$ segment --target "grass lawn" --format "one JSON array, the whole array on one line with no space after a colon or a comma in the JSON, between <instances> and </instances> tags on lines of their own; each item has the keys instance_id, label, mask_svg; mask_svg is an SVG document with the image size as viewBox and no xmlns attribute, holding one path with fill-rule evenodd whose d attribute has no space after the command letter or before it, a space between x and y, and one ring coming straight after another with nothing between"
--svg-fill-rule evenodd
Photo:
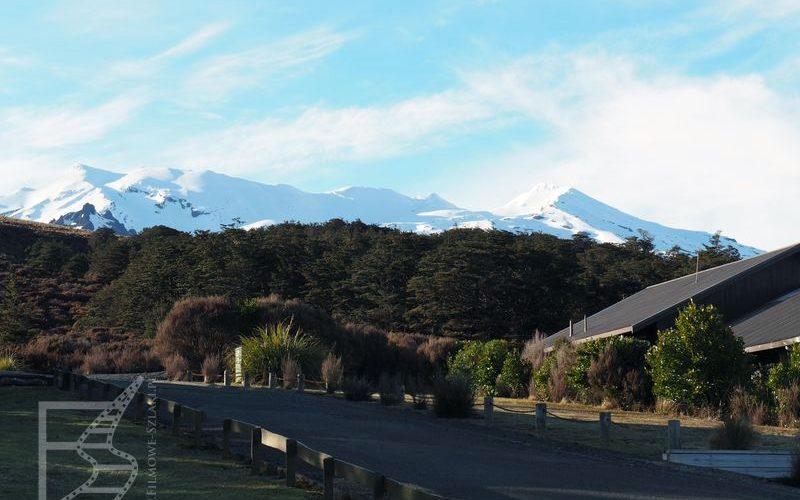
<instances>
[{"instance_id":1,"label":"grass lawn","mask_svg":"<svg viewBox=\"0 0 800 500\"><path fill-rule=\"evenodd\" d=\"M521 432L541 435L551 439L577 443L587 446L614 450L652 459L659 459L666 448L667 440L666 421L678 418L681 422L681 438L684 449L709 449L708 440L715 427L721 425L719 421L681 416L675 417L655 413L612 410L612 424L609 442L604 442L599 435L599 408L585 405L547 403L548 411L566 420L548 415L546 431L534 430L535 420L534 415L516 414L495 408L493 425L499 426ZM767 426L755 427L760 436L758 448L771 449L791 449L798 445L798 430ZM495 398L495 404L515 410L534 410L535 401L517 399Z\"/></svg>"},{"instance_id":2,"label":"grass lawn","mask_svg":"<svg viewBox=\"0 0 800 500\"><path fill-rule=\"evenodd\" d=\"M155 490L158 498L165 499L304 499L317 497L302 490L286 488L277 480L251 475L248 468L229 460L223 460L219 452L214 450L198 450L191 447L189 439L172 437L167 430L159 429L156 434L155 452L157 461ZM37 499L38 457L38 401L66 401L75 399L71 394L48 387L1 387L0 393L0 475L3 479L3 498ZM139 474L132 488L125 496L125 500L155 498L147 495L148 469L148 435L144 424L123 419L116 431L113 442L115 447L134 456L139 463ZM73 451L49 451L48 456L48 498L60 498L84 482L90 475L92 468ZM48 441L74 441L96 416L92 411L58 411L48 417ZM120 486L128 476L129 472L104 472L94 486ZM92 455L102 462L104 451L93 451ZM110 495L87 495L110 498Z\"/></svg>"}]
</instances>

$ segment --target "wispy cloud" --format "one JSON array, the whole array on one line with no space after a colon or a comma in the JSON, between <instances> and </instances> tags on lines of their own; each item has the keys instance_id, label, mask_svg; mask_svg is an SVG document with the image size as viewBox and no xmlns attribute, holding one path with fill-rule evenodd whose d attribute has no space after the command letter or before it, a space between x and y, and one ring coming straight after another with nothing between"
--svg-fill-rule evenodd
<instances>
[{"instance_id":1,"label":"wispy cloud","mask_svg":"<svg viewBox=\"0 0 800 500\"><path fill-rule=\"evenodd\" d=\"M310 108L291 120L267 119L259 122L239 125L222 131L188 141L170 153L169 160L188 167L218 168L223 165L239 174L248 173L283 172L340 161L358 161L373 160L407 154L447 140L449 136L491 124L496 117L494 111L469 92L447 91L435 95L413 98L387 106L342 108L336 109Z\"/></svg>"},{"instance_id":2,"label":"wispy cloud","mask_svg":"<svg viewBox=\"0 0 800 500\"><path fill-rule=\"evenodd\" d=\"M156 71L164 64L171 60L192 54L206 46L215 38L224 32L230 27L229 23L217 22L206 26L176 44L153 56L145 59L119 62L112 66L111 72L121 76L139 76L151 74Z\"/></svg>"},{"instance_id":3,"label":"wispy cloud","mask_svg":"<svg viewBox=\"0 0 800 500\"><path fill-rule=\"evenodd\" d=\"M0 143L4 148L34 150L48 150L86 143L102 138L109 132L129 121L133 114L147 102L148 98L143 95L129 95L116 98L94 107L84 108L74 105L66 105L46 107L24 108L12 108L0 111Z\"/></svg>"},{"instance_id":4,"label":"wispy cloud","mask_svg":"<svg viewBox=\"0 0 800 500\"><path fill-rule=\"evenodd\" d=\"M640 71L636 59L580 53L555 53L523 60L503 69L469 77L478 92L502 106L524 110L532 120L552 126L552 138L539 146L524 147L492 161L505 167L503 175L495 176L495 191L501 197L498 202L520 190L519 185L528 185L545 180L574 185L626 211L671 225L707 230L717 228L752 243L774 248L794 238L783 230L792 225L796 209L794 200L800 198L800 169L796 168L800 150L800 122L797 104L775 92L758 75L689 77L664 72L654 75ZM471 183L459 186L460 191L485 200L486 177L477 175Z\"/></svg>"},{"instance_id":5,"label":"wispy cloud","mask_svg":"<svg viewBox=\"0 0 800 500\"><path fill-rule=\"evenodd\" d=\"M340 49L345 43L354 38L356 34L339 32L324 27L290 36L259 47L238 52L217 56L199 65L187 80L185 92L189 99L204 102L224 102L234 91L255 86L283 71L293 68L297 68L324 57Z\"/></svg>"}]
</instances>

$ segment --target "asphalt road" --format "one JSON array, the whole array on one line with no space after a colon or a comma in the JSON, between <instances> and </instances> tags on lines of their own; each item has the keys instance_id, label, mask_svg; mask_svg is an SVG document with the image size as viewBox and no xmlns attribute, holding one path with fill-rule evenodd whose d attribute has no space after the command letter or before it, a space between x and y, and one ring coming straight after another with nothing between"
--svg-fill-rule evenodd
<instances>
[{"instance_id":1,"label":"asphalt road","mask_svg":"<svg viewBox=\"0 0 800 500\"><path fill-rule=\"evenodd\" d=\"M364 466L398 480L419 485L451 498L488 500L499 499L765 499L800 498L800 490L734 474L698 470L629 458L615 454L577 449L532 436L505 433L468 422L436 419L431 416L370 403L356 403L334 398L301 394L291 391L258 389L244 392L239 389L180 384L158 383L158 396L205 410L211 426L220 426L224 417L241 420L298 440L311 447L340 459Z\"/></svg>"}]
</instances>

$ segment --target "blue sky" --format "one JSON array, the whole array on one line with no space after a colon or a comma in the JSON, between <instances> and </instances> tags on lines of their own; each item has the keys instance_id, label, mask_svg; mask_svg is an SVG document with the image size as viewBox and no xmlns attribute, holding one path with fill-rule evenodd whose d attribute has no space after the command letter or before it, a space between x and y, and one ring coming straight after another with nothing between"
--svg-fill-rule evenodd
<instances>
[{"instance_id":1,"label":"blue sky","mask_svg":"<svg viewBox=\"0 0 800 500\"><path fill-rule=\"evenodd\" d=\"M768 249L800 240L796 201L800 196L800 1L650 2L557 1L299 2L235 1L38 2L6 0L0 4L0 193L42 183L77 161L121 172L145 165L208 169L270 183L289 183L306 190L323 191L349 185L387 186L412 195L436 192L466 208L491 209L540 182L566 183L630 213L670 225L711 231L719 229L745 243Z\"/></svg>"}]
</instances>

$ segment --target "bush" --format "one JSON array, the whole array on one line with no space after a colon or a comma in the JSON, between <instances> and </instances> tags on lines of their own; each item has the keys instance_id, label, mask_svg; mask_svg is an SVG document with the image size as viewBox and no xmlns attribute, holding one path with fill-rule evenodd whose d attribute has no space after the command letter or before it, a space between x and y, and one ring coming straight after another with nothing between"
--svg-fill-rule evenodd
<instances>
[{"instance_id":1,"label":"bush","mask_svg":"<svg viewBox=\"0 0 800 500\"><path fill-rule=\"evenodd\" d=\"M796 427L800 426L800 384L796 383L787 388L778 390L776 395L777 403L777 409L778 425L786 427Z\"/></svg>"},{"instance_id":2,"label":"bush","mask_svg":"<svg viewBox=\"0 0 800 500\"><path fill-rule=\"evenodd\" d=\"M201 370L205 383L215 383L222 370L223 363L221 357L218 355L208 355L203 361Z\"/></svg>"},{"instance_id":3,"label":"bush","mask_svg":"<svg viewBox=\"0 0 800 500\"><path fill-rule=\"evenodd\" d=\"M386 374L382 374L379 383L379 391L380 403L383 405L390 406L400 404L403 400L403 389L399 379L396 375L392 376Z\"/></svg>"},{"instance_id":4,"label":"bush","mask_svg":"<svg viewBox=\"0 0 800 500\"><path fill-rule=\"evenodd\" d=\"M442 377L436 380L433 387L434 405L434 412L437 417L450 418L465 418L470 416L473 410L475 395L472 383L469 378L459 374L446 377Z\"/></svg>"},{"instance_id":5,"label":"bush","mask_svg":"<svg viewBox=\"0 0 800 500\"><path fill-rule=\"evenodd\" d=\"M264 328L259 328L254 336L241 338L242 354L242 364L244 371L250 373L262 382L267 382L269 372L281 369L282 376L286 379L286 374L282 370L283 359L290 358L298 363L303 373L314 373L320 365L322 352L317 340L305 334L298 329L293 332L293 324L289 321L283 321L278 323L268 325Z\"/></svg>"},{"instance_id":6,"label":"bush","mask_svg":"<svg viewBox=\"0 0 800 500\"><path fill-rule=\"evenodd\" d=\"M525 343L522 353L522 358L530 364L532 371L537 371L543 363L545 358L545 346L544 342L545 336L538 331L534 333L533 338Z\"/></svg>"},{"instance_id":7,"label":"bush","mask_svg":"<svg viewBox=\"0 0 800 500\"><path fill-rule=\"evenodd\" d=\"M769 371L767 382L769 388L776 397L781 390L789 389L793 385L800 384L800 344L790 347L788 359L784 362L775 364Z\"/></svg>"},{"instance_id":8,"label":"bush","mask_svg":"<svg viewBox=\"0 0 800 500\"><path fill-rule=\"evenodd\" d=\"M321 372L322 379L325 385L325 389L328 394L334 393L341 384L343 377L343 367L341 357L336 356L332 353L328 353L328 354L322 363Z\"/></svg>"},{"instance_id":9,"label":"bush","mask_svg":"<svg viewBox=\"0 0 800 500\"><path fill-rule=\"evenodd\" d=\"M113 373L115 370L114 364L110 355L103 347L97 347L92 349L89 353L84 356L82 365L81 366L81 372L84 374L92 374Z\"/></svg>"},{"instance_id":10,"label":"bush","mask_svg":"<svg viewBox=\"0 0 800 500\"><path fill-rule=\"evenodd\" d=\"M504 397L523 398L528 396L528 386L531 376L531 366L527 361L522 358L521 353L517 350L509 350L500 373L497 378L496 385L496 394Z\"/></svg>"},{"instance_id":11,"label":"bush","mask_svg":"<svg viewBox=\"0 0 800 500\"><path fill-rule=\"evenodd\" d=\"M497 378L500 374L509 351L508 343L503 340L492 340L487 342L471 341L466 342L456 354L451 358L448 366L450 375L458 375L471 381L475 390L479 393L486 395L494 395Z\"/></svg>"},{"instance_id":12,"label":"bush","mask_svg":"<svg viewBox=\"0 0 800 500\"><path fill-rule=\"evenodd\" d=\"M191 367L199 368L204 359L208 356L225 352L228 346L238 341L241 326L239 316L235 306L228 298L219 296L187 298L177 301L158 326L155 338L155 353L163 360L174 354L182 356Z\"/></svg>"},{"instance_id":13,"label":"bush","mask_svg":"<svg viewBox=\"0 0 800 500\"><path fill-rule=\"evenodd\" d=\"M186 379L186 372L188 371L189 367L187 360L179 354L173 354L164 361L164 365L167 376L170 380L175 380L177 381Z\"/></svg>"},{"instance_id":14,"label":"bush","mask_svg":"<svg viewBox=\"0 0 800 500\"><path fill-rule=\"evenodd\" d=\"M300 364L291 357L287 356L281 361L281 370L283 381L283 387L287 389L291 389L296 387L298 375L302 374Z\"/></svg>"},{"instance_id":15,"label":"bush","mask_svg":"<svg viewBox=\"0 0 800 500\"><path fill-rule=\"evenodd\" d=\"M568 380L571 390L577 395L578 399L595 404L606 401L626 409L647 406L652 404L651 381L645 370L645 357L649 347L648 342L630 337L616 336L582 343L577 346L576 363L568 375Z\"/></svg>"},{"instance_id":16,"label":"bush","mask_svg":"<svg viewBox=\"0 0 800 500\"><path fill-rule=\"evenodd\" d=\"M733 417L726 417L723 422L714 432L709 440L709 444L712 449L725 450L746 450L750 449L756 444L758 437L757 433L753 429L752 425L748 419L737 418Z\"/></svg>"},{"instance_id":17,"label":"bush","mask_svg":"<svg viewBox=\"0 0 800 500\"><path fill-rule=\"evenodd\" d=\"M576 393L573 391L568 379L570 373L576 361L576 351L574 346L570 343L566 343L554 353L547 380L547 392L548 396L551 401L558 402L575 397Z\"/></svg>"},{"instance_id":18,"label":"bush","mask_svg":"<svg viewBox=\"0 0 800 500\"><path fill-rule=\"evenodd\" d=\"M768 418L769 411L767 405L742 387L736 387L732 392L728 406L729 408L729 415L731 418L749 421L754 425L765 425Z\"/></svg>"},{"instance_id":19,"label":"bush","mask_svg":"<svg viewBox=\"0 0 800 500\"><path fill-rule=\"evenodd\" d=\"M23 368L19 359L19 358L15 352L9 349L0 353L0 371L19 371Z\"/></svg>"},{"instance_id":20,"label":"bush","mask_svg":"<svg viewBox=\"0 0 800 500\"><path fill-rule=\"evenodd\" d=\"M367 401L371 400L372 390L368 381L364 378L347 378L343 385L343 391L346 399L352 401Z\"/></svg>"},{"instance_id":21,"label":"bush","mask_svg":"<svg viewBox=\"0 0 800 500\"><path fill-rule=\"evenodd\" d=\"M743 340L736 336L713 305L699 306L691 302L679 312L674 328L659 332L658 343L647 354L654 385L653 390L656 395L673 401L688 408L696 408L706 405L717 407L727 401L732 388L748 380L748 362L743 345Z\"/></svg>"},{"instance_id":22,"label":"bush","mask_svg":"<svg viewBox=\"0 0 800 500\"><path fill-rule=\"evenodd\" d=\"M411 398L414 409L422 410L427 408L428 404L428 400L425 396L420 394L423 386L420 381L420 377L417 375L407 377L405 385L405 391Z\"/></svg>"}]
</instances>

